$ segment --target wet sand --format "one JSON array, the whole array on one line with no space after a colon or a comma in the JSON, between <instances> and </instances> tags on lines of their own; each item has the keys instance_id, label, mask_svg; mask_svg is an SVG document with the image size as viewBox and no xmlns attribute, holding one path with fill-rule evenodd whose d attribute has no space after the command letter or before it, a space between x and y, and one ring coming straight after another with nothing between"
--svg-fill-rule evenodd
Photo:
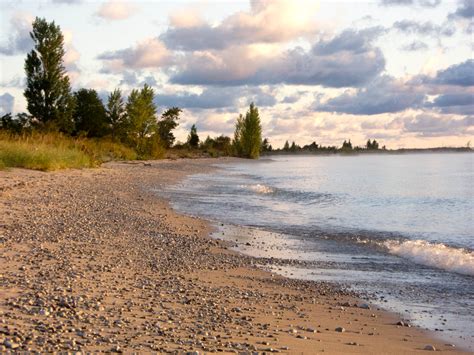
<instances>
[{"instance_id":1,"label":"wet sand","mask_svg":"<svg viewBox=\"0 0 474 355\"><path fill-rule=\"evenodd\" d=\"M0 173L0 350L52 352L57 351L175 352L195 354L209 352L350 353L392 354L426 352L428 348L456 354L459 350L434 338L420 329L397 324L400 320L395 315L367 305L348 291L329 283L292 280L258 269L257 264L271 265L273 261L249 257L232 251L228 243L210 238L211 225L204 220L178 215L165 200L158 198L151 190L175 183L189 174L209 171L216 160L201 159L151 162L109 163L98 169L74 170L46 173L16 169Z\"/></svg>"}]
</instances>

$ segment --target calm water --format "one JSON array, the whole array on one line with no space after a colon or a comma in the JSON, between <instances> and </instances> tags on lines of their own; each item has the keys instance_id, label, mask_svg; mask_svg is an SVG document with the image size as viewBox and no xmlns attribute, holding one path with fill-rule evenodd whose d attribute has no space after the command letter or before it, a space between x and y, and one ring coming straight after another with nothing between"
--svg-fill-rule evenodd
<instances>
[{"instance_id":1,"label":"calm water","mask_svg":"<svg viewBox=\"0 0 474 355\"><path fill-rule=\"evenodd\" d=\"M401 313L418 324L433 330L450 341L474 349L474 153L455 154L432 154L274 157L220 165L217 172L192 176L166 193L173 195L174 207L181 211L225 223L216 236L238 242L238 249L254 256L269 256L314 261L314 268L283 268L273 270L291 277L342 282L369 295L374 302ZM246 232L233 226L249 226Z\"/></svg>"}]
</instances>

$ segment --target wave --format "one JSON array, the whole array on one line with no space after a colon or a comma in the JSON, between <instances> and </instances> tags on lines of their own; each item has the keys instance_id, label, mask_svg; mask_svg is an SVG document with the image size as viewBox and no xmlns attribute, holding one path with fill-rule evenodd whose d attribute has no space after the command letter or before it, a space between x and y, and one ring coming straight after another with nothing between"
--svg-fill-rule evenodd
<instances>
[{"instance_id":1,"label":"wave","mask_svg":"<svg viewBox=\"0 0 474 355\"><path fill-rule=\"evenodd\" d=\"M276 191L273 188L266 185L260 184L255 184L253 185L242 185L243 188L246 188L256 193L261 194L272 194Z\"/></svg>"},{"instance_id":2,"label":"wave","mask_svg":"<svg viewBox=\"0 0 474 355\"><path fill-rule=\"evenodd\" d=\"M388 250L392 254L409 259L416 263L465 275L474 276L474 253L463 249L450 247L443 244L432 243L422 240L413 240L399 241L389 240L382 243Z\"/></svg>"}]
</instances>

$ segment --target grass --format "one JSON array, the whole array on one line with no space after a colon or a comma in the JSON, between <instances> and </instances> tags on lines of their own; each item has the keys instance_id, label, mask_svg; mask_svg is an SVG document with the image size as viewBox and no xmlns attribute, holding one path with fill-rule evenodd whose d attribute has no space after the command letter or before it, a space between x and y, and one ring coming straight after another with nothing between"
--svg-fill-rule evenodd
<instances>
[{"instance_id":1,"label":"grass","mask_svg":"<svg viewBox=\"0 0 474 355\"><path fill-rule=\"evenodd\" d=\"M131 149L123 145L107 139L96 140L83 138L75 138L67 137L57 133L35 133L28 135L13 135L0 132L0 170L11 167L15 167L46 171L49 171L68 168L85 168L97 166L104 162L112 160L132 160L137 158L136 153Z\"/></svg>"}]
</instances>

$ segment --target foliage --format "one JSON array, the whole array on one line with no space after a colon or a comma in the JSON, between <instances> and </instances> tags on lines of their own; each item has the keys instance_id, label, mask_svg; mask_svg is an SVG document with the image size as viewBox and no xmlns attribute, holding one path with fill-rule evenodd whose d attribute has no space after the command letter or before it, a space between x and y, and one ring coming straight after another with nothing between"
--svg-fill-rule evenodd
<instances>
[{"instance_id":1,"label":"foliage","mask_svg":"<svg viewBox=\"0 0 474 355\"><path fill-rule=\"evenodd\" d=\"M352 144L350 140L348 141L344 140L344 141L342 145L342 150L351 150L353 149Z\"/></svg>"},{"instance_id":2,"label":"foliage","mask_svg":"<svg viewBox=\"0 0 474 355\"><path fill-rule=\"evenodd\" d=\"M370 139L367 141L366 148L368 150L375 150L379 149L379 143L374 139L372 143Z\"/></svg>"},{"instance_id":3,"label":"foliage","mask_svg":"<svg viewBox=\"0 0 474 355\"><path fill-rule=\"evenodd\" d=\"M252 103L251 103L243 121L241 115L237 121L234 136L234 140L236 144L237 155L244 157L254 159L258 158L260 154L261 144L262 140L261 135L261 126L258 108Z\"/></svg>"},{"instance_id":4,"label":"foliage","mask_svg":"<svg viewBox=\"0 0 474 355\"><path fill-rule=\"evenodd\" d=\"M106 114L107 120L111 130L112 138L114 138L118 135L119 136L125 133L125 129L124 125L126 121L126 109L125 104L123 100L121 90L116 88L108 97L107 105L106 110Z\"/></svg>"},{"instance_id":5,"label":"foliage","mask_svg":"<svg viewBox=\"0 0 474 355\"><path fill-rule=\"evenodd\" d=\"M190 130L190 132L187 139L187 143L190 147L195 148L197 148L199 145L199 137L197 133L197 129L195 124L193 124Z\"/></svg>"},{"instance_id":6,"label":"foliage","mask_svg":"<svg viewBox=\"0 0 474 355\"><path fill-rule=\"evenodd\" d=\"M64 39L59 26L55 25L54 21L50 23L43 19L37 17L33 23L33 29L30 35L34 42L35 46L33 50L27 55L25 62L25 69L27 80L26 88L24 94L27 101L27 108L31 115L41 123L44 127L70 133L73 129L73 124L72 117L74 106L74 99L71 94L70 83L63 62L63 58L65 53L64 46Z\"/></svg>"},{"instance_id":7,"label":"foliage","mask_svg":"<svg viewBox=\"0 0 474 355\"><path fill-rule=\"evenodd\" d=\"M269 152L273 149L270 143L269 142L268 138L266 138L262 141L261 150L263 152Z\"/></svg>"},{"instance_id":8,"label":"foliage","mask_svg":"<svg viewBox=\"0 0 474 355\"><path fill-rule=\"evenodd\" d=\"M178 125L179 116L182 111L179 107L172 107L167 110L162 114L161 119L158 123L158 130L159 136L161 140L166 148L170 148L173 144L175 140L174 134L172 132Z\"/></svg>"},{"instance_id":9,"label":"foliage","mask_svg":"<svg viewBox=\"0 0 474 355\"><path fill-rule=\"evenodd\" d=\"M201 143L201 149L212 157L233 155L235 151L230 137L222 135L214 138L208 136L205 141Z\"/></svg>"},{"instance_id":10,"label":"foliage","mask_svg":"<svg viewBox=\"0 0 474 355\"><path fill-rule=\"evenodd\" d=\"M6 132L0 132L0 166L7 167L19 167L47 171L68 168L80 168L96 166L103 162L113 160L132 160L137 158L137 154L131 149L121 144L105 139L72 138L59 133L35 133L18 135Z\"/></svg>"},{"instance_id":11,"label":"foliage","mask_svg":"<svg viewBox=\"0 0 474 355\"><path fill-rule=\"evenodd\" d=\"M105 136L108 132L108 127L106 119L106 112L104 106L97 93L94 89L81 89L74 94L76 102L73 118L74 118L75 128L75 134L83 132L88 137L100 137Z\"/></svg>"},{"instance_id":12,"label":"foliage","mask_svg":"<svg viewBox=\"0 0 474 355\"><path fill-rule=\"evenodd\" d=\"M32 127L32 122L31 118L28 114L24 113L20 113L16 115L16 118L13 118L11 112L0 117L0 130L4 130L8 131L12 133L19 134L24 132L31 131Z\"/></svg>"},{"instance_id":13,"label":"foliage","mask_svg":"<svg viewBox=\"0 0 474 355\"><path fill-rule=\"evenodd\" d=\"M157 135L156 112L156 108L153 101L154 97L154 92L152 88L146 84L141 90L133 89L126 104L127 118L126 122L127 134L126 140L134 147L138 154L144 156L150 154L155 155L156 153L152 153L160 144L159 136Z\"/></svg>"}]
</instances>

